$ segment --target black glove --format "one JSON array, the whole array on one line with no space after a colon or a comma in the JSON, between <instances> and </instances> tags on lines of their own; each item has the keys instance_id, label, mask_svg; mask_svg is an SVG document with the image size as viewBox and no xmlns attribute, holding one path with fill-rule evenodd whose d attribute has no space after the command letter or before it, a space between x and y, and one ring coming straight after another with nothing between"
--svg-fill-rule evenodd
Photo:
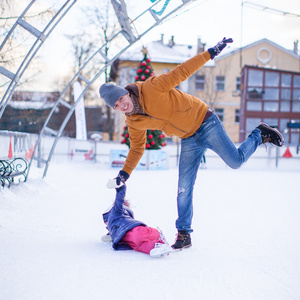
<instances>
[{"instance_id":1,"label":"black glove","mask_svg":"<svg viewBox=\"0 0 300 300\"><path fill-rule=\"evenodd\" d=\"M233 42L232 38L230 38L226 39L225 36L222 41L217 43L217 45L213 47L208 49L209 54L210 53L212 61L215 57L215 56L219 55L222 50L227 46L227 43L231 43Z\"/></svg>"},{"instance_id":2,"label":"black glove","mask_svg":"<svg viewBox=\"0 0 300 300\"><path fill-rule=\"evenodd\" d=\"M116 183L118 186L122 183L124 184L128 179L131 176L128 173L122 170L121 170L118 175L115 179L116 179Z\"/></svg>"}]
</instances>

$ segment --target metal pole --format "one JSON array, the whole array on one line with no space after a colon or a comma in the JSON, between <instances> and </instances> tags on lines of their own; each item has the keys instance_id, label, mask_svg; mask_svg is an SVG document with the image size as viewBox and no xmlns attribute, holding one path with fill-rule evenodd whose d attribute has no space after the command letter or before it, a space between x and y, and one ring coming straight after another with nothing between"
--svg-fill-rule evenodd
<instances>
[{"instance_id":1,"label":"metal pole","mask_svg":"<svg viewBox=\"0 0 300 300\"><path fill-rule=\"evenodd\" d=\"M279 149L280 148L276 147L276 168L278 168L279 154Z\"/></svg>"}]
</instances>

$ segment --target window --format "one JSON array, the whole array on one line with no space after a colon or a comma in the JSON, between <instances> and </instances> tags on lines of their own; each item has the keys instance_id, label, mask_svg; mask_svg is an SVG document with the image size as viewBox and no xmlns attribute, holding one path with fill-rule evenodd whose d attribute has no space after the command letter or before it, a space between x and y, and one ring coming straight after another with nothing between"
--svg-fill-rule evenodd
<instances>
[{"instance_id":1,"label":"window","mask_svg":"<svg viewBox=\"0 0 300 300\"><path fill-rule=\"evenodd\" d=\"M261 121L261 119L259 118L246 118L245 137L246 136L247 136L251 133L254 128L256 128Z\"/></svg>"},{"instance_id":2,"label":"window","mask_svg":"<svg viewBox=\"0 0 300 300\"><path fill-rule=\"evenodd\" d=\"M225 76L216 76L216 91L225 91Z\"/></svg>"},{"instance_id":3,"label":"window","mask_svg":"<svg viewBox=\"0 0 300 300\"><path fill-rule=\"evenodd\" d=\"M137 69L135 68L130 68L129 71L129 83L132 83L136 81L135 76L136 78L137 73Z\"/></svg>"},{"instance_id":4,"label":"window","mask_svg":"<svg viewBox=\"0 0 300 300\"><path fill-rule=\"evenodd\" d=\"M239 109L235 109L235 123L239 123L240 121L240 110Z\"/></svg>"},{"instance_id":5,"label":"window","mask_svg":"<svg viewBox=\"0 0 300 300\"><path fill-rule=\"evenodd\" d=\"M241 78L240 77L236 77L236 91L240 91L241 85Z\"/></svg>"},{"instance_id":6,"label":"window","mask_svg":"<svg viewBox=\"0 0 300 300\"><path fill-rule=\"evenodd\" d=\"M282 74L281 81L281 87L291 87L291 78L292 78L291 74Z\"/></svg>"},{"instance_id":7,"label":"window","mask_svg":"<svg viewBox=\"0 0 300 300\"><path fill-rule=\"evenodd\" d=\"M279 103L277 102L265 102L264 105L264 111L273 112L278 112L279 108Z\"/></svg>"},{"instance_id":8,"label":"window","mask_svg":"<svg viewBox=\"0 0 300 300\"><path fill-rule=\"evenodd\" d=\"M263 122L267 123L268 124L272 127L274 128L278 128L278 119L276 118L263 118Z\"/></svg>"},{"instance_id":9,"label":"window","mask_svg":"<svg viewBox=\"0 0 300 300\"><path fill-rule=\"evenodd\" d=\"M126 86L128 84L127 75L127 68L121 68L120 71L119 82L117 83L121 86Z\"/></svg>"},{"instance_id":10,"label":"window","mask_svg":"<svg viewBox=\"0 0 300 300\"><path fill-rule=\"evenodd\" d=\"M249 88L248 86L247 93L247 98L250 99L263 99L263 96L264 92L262 88Z\"/></svg>"},{"instance_id":11,"label":"window","mask_svg":"<svg viewBox=\"0 0 300 300\"><path fill-rule=\"evenodd\" d=\"M279 82L280 74L277 72L272 72L266 71L265 74L265 85L268 86L277 87L279 86Z\"/></svg>"},{"instance_id":12,"label":"window","mask_svg":"<svg viewBox=\"0 0 300 300\"><path fill-rule=\"evenodd\" d=\"M260 101L247 101L247 110L250 111L261 111L262 109L262 102Z\"/></svg>"},{"instance_id":13,"label":"window","mask_svg":"<svg viewBox=\"0 0 300 300\"><path fill-rule=\"evenodd\" d=\"M248 86L255 86L262 87L263 85L263 71L259 70L256 70L250 69L248 75Z\"/></svg>"},{"instance_id":14,"label":"window","mask_svg":"<svg viewBox=\"0 0 300 300\"><path fill-rule=\"evenodd\" d=\"M280 111L283 112L288 112L290 111L291 101L291 89L289 88L281 88L281 94ZM282 79L281 86L286 83L283 83L283 76ZM291 79L291 76L290 77Z\"/></svg>"},{"instance_id":15,"label":"window","mask_svg":"<svg viewBox=\"0 0 300 300\"><path fill-rule=\"evenodd\" d=\"M292 92L292 112L300 112L300 79L300 75L294 75L293 78L293 86L294 88Z\"/></svg>"},{"instance_id":16,"label":"window","mask_svg":"<svg viewBox=\"0 0 300 300\"><path fill-rule=\"evenodd\" d=\"M293 101L292 106L292 112L300 112L300 102L298 101L299 102Z\"/></svg>"},{"instance_id":17,"label":"window","mask_svg":"<svg viewBox=\"0 0 300 300\"><path fill-rule=\"evenodd\" d=\"M300 89L294 89L293 92L293 97L292 108L292 112L300 112ZM294 79L296 77L295 75ZM300 79L300 76L298 76L299 77ZM295 80L294 83L295 85ZM299 83L300 85L300 82Z\"/></svg>"},{"instance_id":18,"label":"window","mask_svg":"<svg viewBox=\"0 0 300 300\"><path fill-rule=\"evenodd\" d=\"M203 75L195 75L195 89L198 90L202 90L202 92L205 88L205 76Z\"/></svg>"},{"instance_id":19,"label":"window","mask_svg":"<svg viewBox=\"0 0 300 300\"><path fill-rule=\"evenodd\" d=\"M265 88L263 98L265 100L274 100L272 101L277 100L278 102L279 98L279 88Z\"/></svg>"},{"instance_id":20,"label":"window","mask_svg":"<svg viewBox=\"0 0 300 300\"><path fill-rule=\"evenodd\" d=\"M295 87L299 88L300 86L300 75L295 75L294 78L293 83L295 89Z\"/></svg>"},{"instance_id":21,"label":"window","mask_svg":"<svg viewBox=\"0 0 300 300\"><path fill-rule=\"evenodd\" d=\"M275 126L281 129L281 133L285 136L286 143L296 142L300 141L300 129L296 132L287 127L287 123L291 121L289 117L294 119L294 115L300 113L300 73L276 70L272 69L268 69L246 66L241 77L241 86L245 83L241 106L243 110L240 113L244 121L239 123L240 127L240 140L246 139L245 138L257 124L261 119L272 126ZM235 124L238 120L237 110L235 116ZM236 86L239 84L236 80Z\"/></svg>"},{"instance_id":22,"label":"window","mask_svg":"<svg viewBox=\"0 0 300 300\"><path fill-rule=\"evenodd\" d=\"M299 102L300 98L300 89L294 89L293 92L293 100L298 100Z\"/></svg>"},{"instance_id":23,"label":"window","mask_svg":"<svg viewBox=\"0 0 300 300\"><path fill-rule=\"evenodd\" d=\"M287 89L288 88L284 89L281 89L281 100L283 100L290 101L291 99L291 89Z\"/></svg>"},{"instance_id":24,"label":"window","mask_svg":"<svg viewBox=\"0 0 300 300\"><path fill-rule=\"evenodd\" d=\"M132 83L136 81L136 79L135 78L137 69L135 68L131 68L123 67L125 68L120 68L120 73L118 85L124 87L130 83Z\"/></svg>"},{"instance_id":25,"label":"window","mask_svg":"<svg viewBox=\"0 0 300 300\"><path fill-rule=\"evenodd\" d=\"M222 123L224 120L224 109L222 108L217 108L215 109L215 113L219 118Z\"/></svg>"}]
</instances>

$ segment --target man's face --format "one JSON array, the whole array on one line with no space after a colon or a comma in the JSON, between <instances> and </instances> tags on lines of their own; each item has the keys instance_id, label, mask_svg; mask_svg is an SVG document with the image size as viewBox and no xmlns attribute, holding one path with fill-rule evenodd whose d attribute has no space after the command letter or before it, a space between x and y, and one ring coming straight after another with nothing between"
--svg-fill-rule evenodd
<instances>
[{"instance_id":1,"label":"man's face","mask_svg":"<svg viewBox=\"0 0 300 300\"><path fill-rule=\"evenodd\" d=\"M113 110L119 111L124 113L128 113L132 112L133 108L134 108L133 103L131 99L130 95L129 93L119 98L115 104L113 108L115 109Z\"/></svg>"}]
</instances>

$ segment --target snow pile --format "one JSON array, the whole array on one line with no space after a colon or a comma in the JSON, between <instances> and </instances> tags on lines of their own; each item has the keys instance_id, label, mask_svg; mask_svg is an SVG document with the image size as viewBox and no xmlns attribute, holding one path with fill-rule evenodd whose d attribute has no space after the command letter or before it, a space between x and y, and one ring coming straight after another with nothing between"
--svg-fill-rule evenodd
<instances>
[{"instance_id":1,"label":"snow pile","mask_svg":"<svg viewBox=\"0 0 300 300\"><path fill-rule=\"evenodd\" d=\"M299 273L300 263L300 230L299 171L256 169L243 168L239 170L221 169L210 169L208 160L208 169L199 171L194 194L194 215L192 241L193 247L156 260L145 254L132 251L114 251L109 244L101 242L101 237L106 231L100 214L110 205L116 194L105 187L107 180L116 176L117 170L102 168L97 164L79 163L52 164L46 179L30 179L25 183L0 191L0 299L18 300L98 299L202 299L211 300L222 299L241 300L254 299L273 300L300 299ZM171 244L175 238L177 169L164 171L134 171L128 183L128 197L131 201L135 217L154 227L159 226Z\"/></svg>"}]
</instances>

